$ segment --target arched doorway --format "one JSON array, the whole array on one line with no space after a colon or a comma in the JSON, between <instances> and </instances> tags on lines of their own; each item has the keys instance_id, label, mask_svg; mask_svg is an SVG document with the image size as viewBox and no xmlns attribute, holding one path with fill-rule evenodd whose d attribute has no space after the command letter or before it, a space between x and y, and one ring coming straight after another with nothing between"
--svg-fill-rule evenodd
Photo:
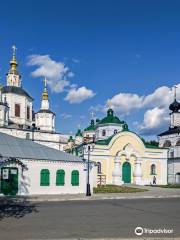
<instances>
[{"instance_id":1,"label":"arched doorway","mask_svg":"<svg viewBox=\"0 0 180 240\"><path fill-rule=\"evenodd\" d=\"M131 183L131 164L128 162L124 162L122 166L122 179L124 182L125 183Z\"/></svg>"}]
</instances>

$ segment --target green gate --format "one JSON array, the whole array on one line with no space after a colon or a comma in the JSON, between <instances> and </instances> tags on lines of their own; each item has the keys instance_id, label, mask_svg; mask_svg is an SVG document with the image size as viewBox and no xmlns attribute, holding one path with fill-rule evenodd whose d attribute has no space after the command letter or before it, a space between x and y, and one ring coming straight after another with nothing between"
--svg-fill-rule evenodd
<instances>
[{"instance_id":1,"label":"green gate","mask_svg":"<svg viewBox=\"0 0 180 240\"><path fill-rule=\"evenodd\" d=\"M122 166L122 179L124 182L125 183L131 183L131 164L128 162L124 162Z\"/></svg>"},{"instance_id":2,"label":"green gate","mask_svg":"<svg viewBox=\"0 0 180 240\"><path fill-rule=\"evenodd\" d=\"M5 195L16 195L18 191L18 169L14 167L4 167L2 168L1 169L1 193L3 193Z\"/></svg>"}]
</instances>

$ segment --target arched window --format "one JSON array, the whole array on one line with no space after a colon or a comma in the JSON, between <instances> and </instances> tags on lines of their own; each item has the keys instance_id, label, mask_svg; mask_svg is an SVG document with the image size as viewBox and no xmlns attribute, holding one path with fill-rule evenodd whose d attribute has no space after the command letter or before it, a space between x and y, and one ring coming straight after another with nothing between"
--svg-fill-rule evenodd
<instances>
[{"instance_id":1,"label":"arched window","mask_svg":"<svg viewBox=\"0 0 180 240\"><path fill-rule=\"evenodd\" d=\"M151 167L151 175L156 175L156 168L155 164L152 164Z\"/></svg>"},{"instance_id":2,"label":"arched window","mask_svg":"<svg viewBox=\"0 0 180 240\"><path fill-rule=\"evenodd\" d=\"M29 140L30 138L30 133L26 133L26 139Z\"/></svg>"},{"instance_id":3,"label":"arched window","mask_svg":"<svg viewBox=\"0 0 180 240\"><path fill-rule=\"evenodd\" d=\"M166 140L163 145L163 147L170 147L171 146L171 142L168 140Z\"/></svg>"},{"instance_id":4,"label":"arched window","mask_svg":"<svg viewBox=\"0 0 180 240\"><path fill-rule=\"evenodd\" d=\"M103 130L102 132L102 136L106 136L106 130Z\"/></svg>"},{"instance_id":5,"label":"arched window","mask_svg":"<svg viewBox=\"0 0 180 240\"><path fill-rule=\"evenodd\" d=\"M97 162L97 168L98 174L101 174L101 162Z\"/></svg>"},{"instance_id":6,"label":"arched window","mask_svg":"<svg viewBox=\"0 0 180 240\"><path fill-rule=\"evenodd\" d=\"M114 134L117 134L117 129L115 129L114 132Z\"/></svg>"},{"instance_id":7,"label":"arched window","mask_svg":"<svg viewBox=\"0 0 180 240\"><path fill-rule=\"evenodd\" d=\"M43 186L49 186L50 184L50 173L48 169L42 169L40 175L40 185Z\"/></svg>"},{"instance_id":8,"label":"arched window","mask_svg":"<svg viewBox=\"0 0 180 240\"><path fill-rule=\"evenodd\" d=\"M72 186L79 186L79 171L75 170L73 170L71 174L71 182Z\"/></svg>"},{"instance_id":9,"label":"arched window","mask_svg":"<svg viewBox=\"0 0 180 240\"><path fill-rule=\"evenodd\" d=\"M180 139L176 142L176 146L180 146Z\"/></svg>"},{"instance_id":10,"label":"arched window","mask_svg":"<svg viewBox=\"0 0 180 240\"><path fill-rule=\"evenodd\" d=\"M64 186L65 182L65 171L61 169L62 170L57 170L56 175L56 185L59 186Z\"/></svg>"},{"instance_id":11,"label":"arched window","mask_svg":"<svg viewBox=\"0 0 180 240\"><path fill-rule=\"evenodd\" d=\"M15 104L15 117L20 117L20 104Z\"/></svg>"}]
</instances>

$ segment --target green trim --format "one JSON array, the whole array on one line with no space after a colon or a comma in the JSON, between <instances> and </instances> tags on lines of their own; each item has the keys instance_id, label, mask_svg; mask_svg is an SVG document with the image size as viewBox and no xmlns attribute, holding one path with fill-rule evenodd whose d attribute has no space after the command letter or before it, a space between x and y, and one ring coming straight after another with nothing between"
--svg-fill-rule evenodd
<instances>
[{"instance_id":1,"label":"green trim","mask_svg":"<svg viewBox=\"0 0 180 240\"><path fill-rule=\"evenodd\" d=\"M40 173L40 186L49 186L50 184L50 173L48 169L42 169Z\"/></svg>"},{"instance_id":2,"label":"green trim","mask_svg":"<svg viewBox=\"0 0 180 240\"><path fill-rule=\"evenodd\" d=\"M56 186L64 186L65 184L65 171L62 169L58 170L57 169L56 176Z\"/></svg>"},{"instance_id":3,"label":"green trim","mask_svg":"<svg viewBox=\"0 0 180 240\"><path fill-rule=\"evenodd\" d=\"M83 137L83 135L80 129L79 128L75 136L77 137L80 136L78 137Z\"/></svg>"},{"instance_id":4,"label":"green trim","mask_svg":"<svg viewBox=\"0 0 180 240\"><path fill-rule=\"evenodd\" d=\"M107 116L98 122L98 125L110 123L120 124L124 124L124 121L120 121L120 119L116 116L114 116L114 111L112 109L108 109L107 114Z\"/></svg>"},{"instance_id":5,"label":"green trim","mask_svg":"<svg viewBox=\"0 0 180 240\"><path fill-rule=\"evenodd\" d=\"M95 123L93 119L92 118L90 125L86 128L85 127L84 131L95 131Z\"/></svg>"},{"instance_id":6,"label":"green trim","mask_svg":"<svg viewBox=\"0 0 180 240\"><path fill-rule=\"evenodd\" d=\"M77 170L73 170L71 174L71 182L72 186L79 186L79 171Z\"/></svg>"}]
</instances>

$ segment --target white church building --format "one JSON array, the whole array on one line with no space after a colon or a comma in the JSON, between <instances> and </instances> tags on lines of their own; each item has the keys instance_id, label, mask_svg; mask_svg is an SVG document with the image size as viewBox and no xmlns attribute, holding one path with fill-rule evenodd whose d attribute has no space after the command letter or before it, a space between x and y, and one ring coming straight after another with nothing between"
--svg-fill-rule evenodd
<instances>
[{"instance_id":1,"label":"white church building","mask_svg":"<svg viewBox=\"0 0 180 240\"><path fill-rule=\"evenodd\" d=\"M170 125L168 130L159 134L159 145L160 147L164 147L169 149L168 154L168 183L179 184L180 184L180 103L177 101L176 96L176 86L175 88L174 100L173 103L169 105L170 115Z\"/></svg>"},{"instance_id":2,"label":"white church building","mask_svg":"<svg viewBox=\"0 0 180 240\"><path fill-rule=\"evenodd\" d=\"M55 127L55 113L52 112L50 108L48 92L47 88L46 79L44 81L44 89L42 94L41 105L40 109L36 114L33 110L33 99L31 95L23 89L21 76L17 70L18 64L16 58L16 49L13 45L13 54L12 58L10 62L10 68L7 74L7 82L6 86L0 86L0 132L8 134L17 137L25 139L30 139L36 142L53 148L59 150L63 150L68 140L68 136L61 134L56 132Z\"/></svg>"}]
</instances>

